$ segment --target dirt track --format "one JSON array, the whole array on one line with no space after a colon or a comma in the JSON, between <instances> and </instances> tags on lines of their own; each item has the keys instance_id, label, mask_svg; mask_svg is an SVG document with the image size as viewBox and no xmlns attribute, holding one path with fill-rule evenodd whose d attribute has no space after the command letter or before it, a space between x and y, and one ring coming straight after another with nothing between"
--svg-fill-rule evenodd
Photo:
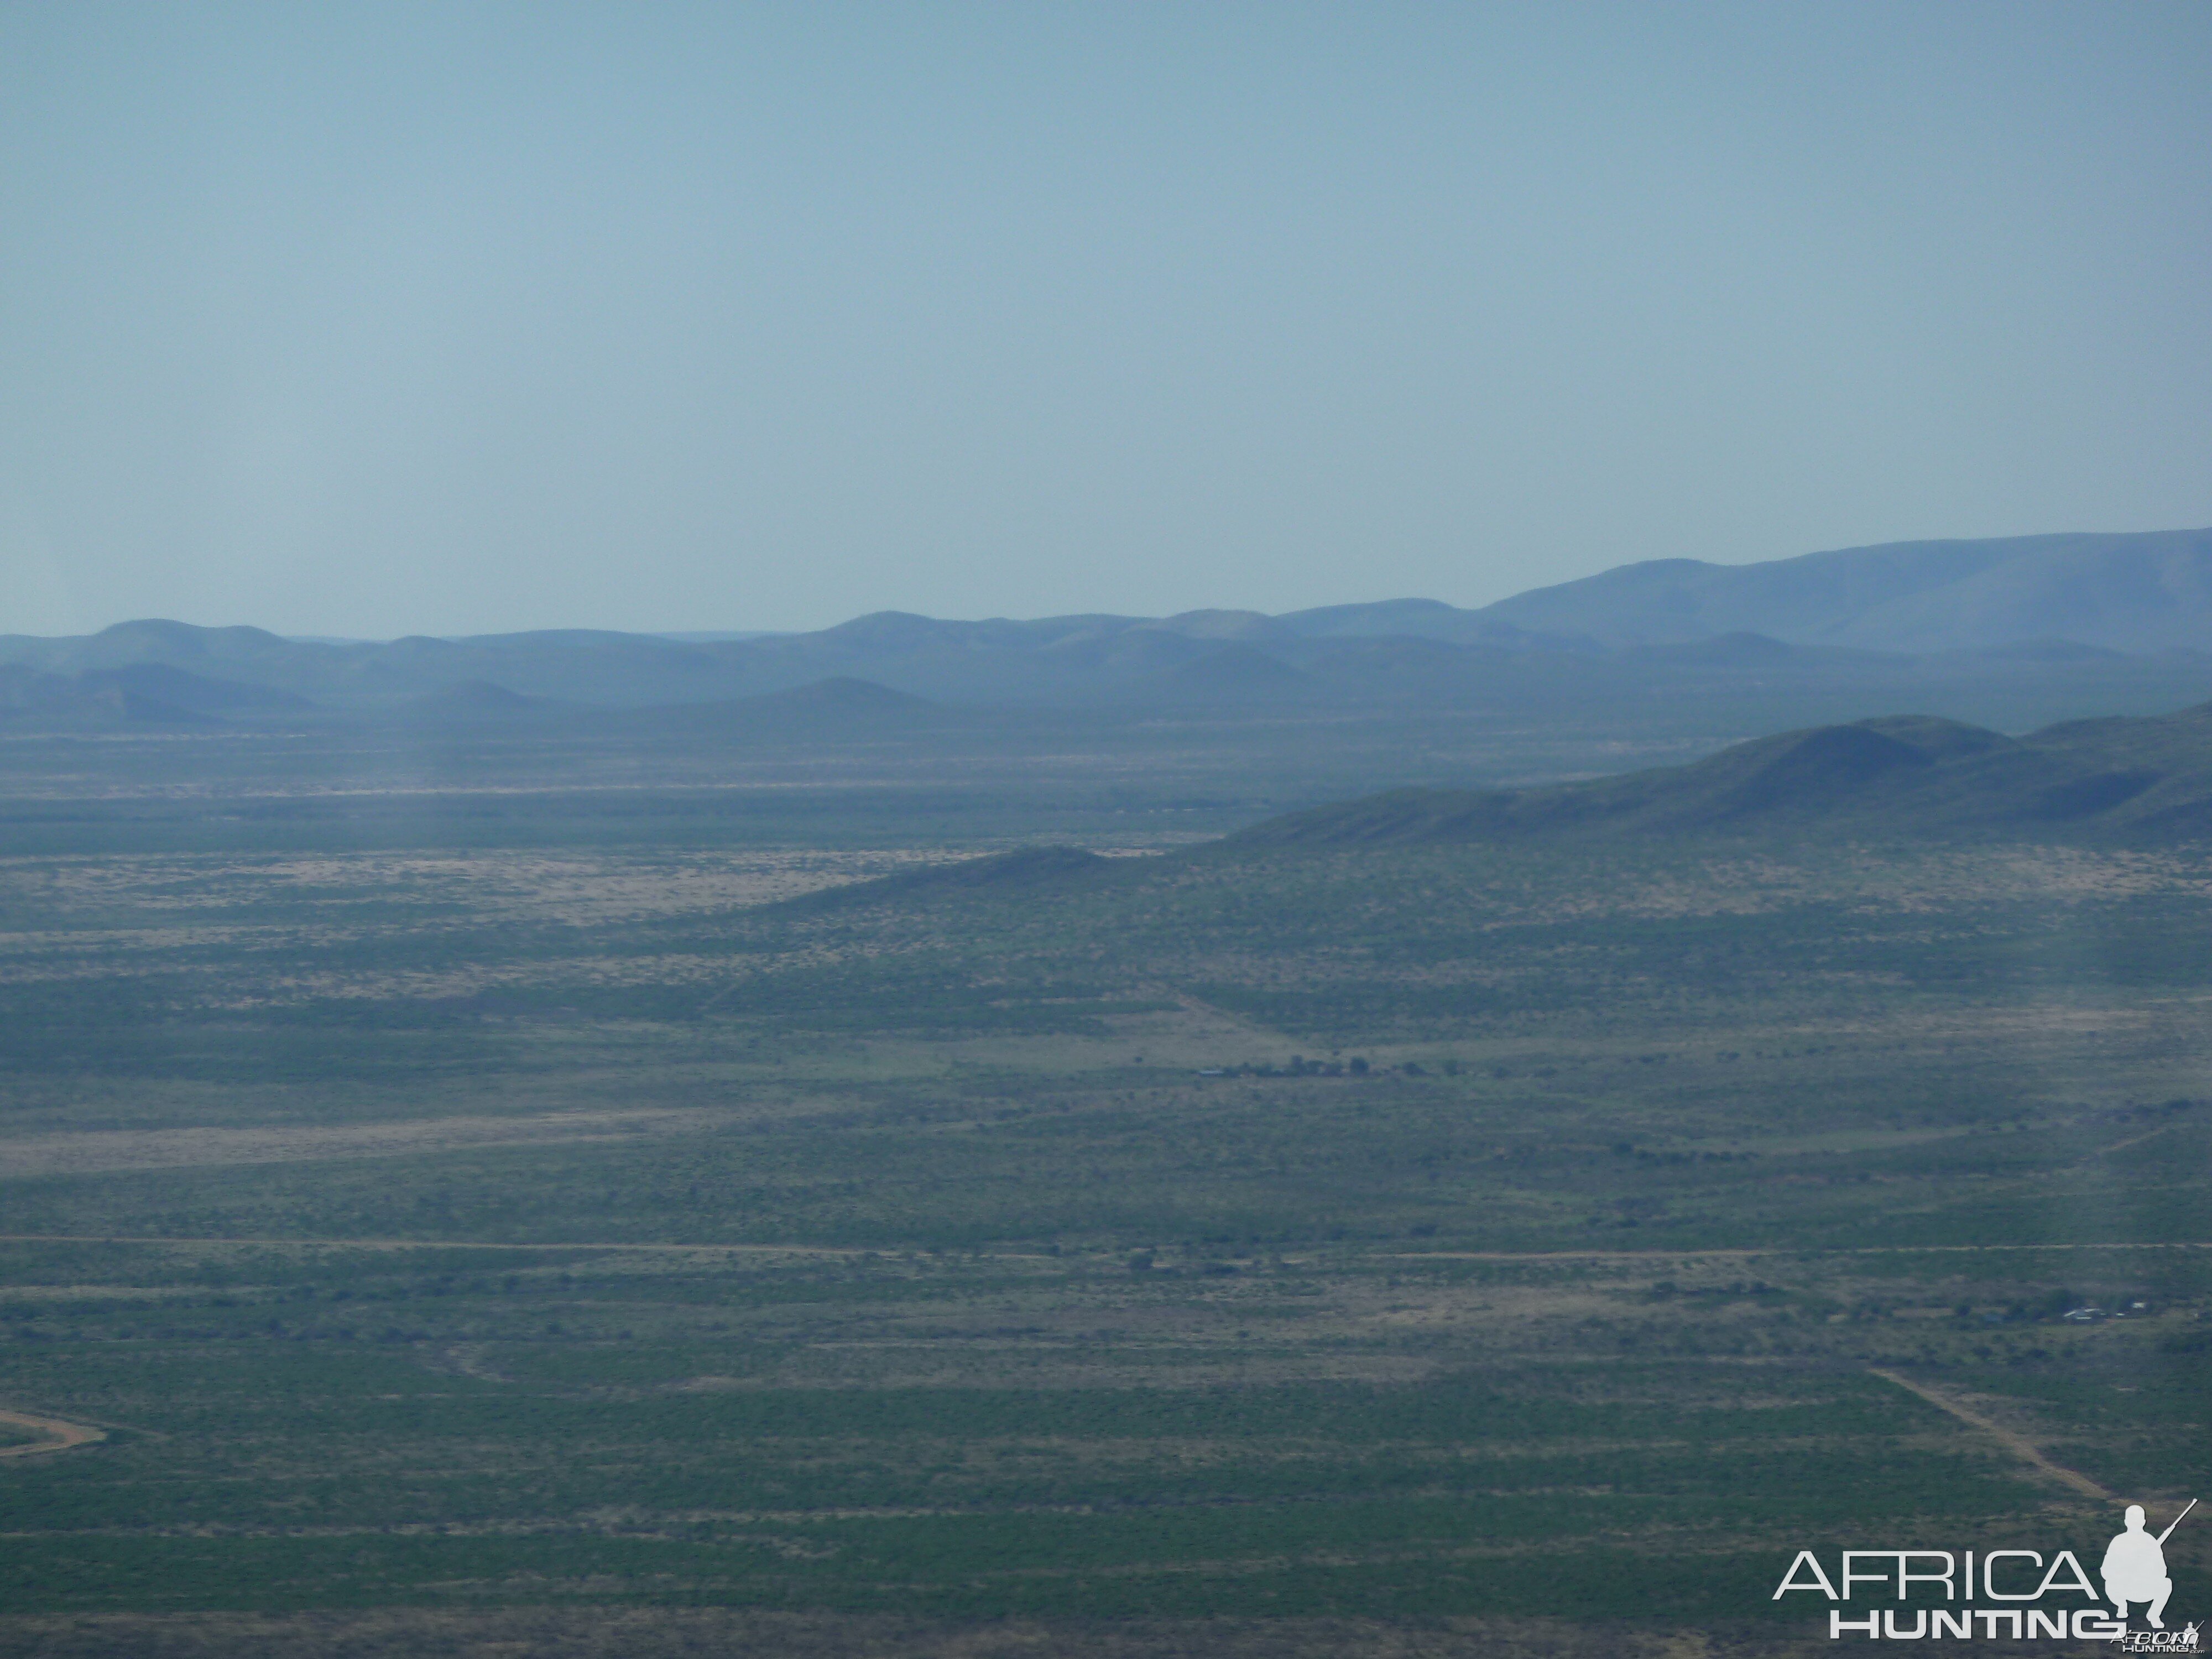
<instances>
[{"instance_id":1,"label":"dirt track","mask_svg":"<svg viewBox=\"0 0 2212 1659\"><path fill-rule=\"evenodd\" d=\"M383 1249L456 1249L547 1252L583 1250L650 1253L714 1253L848 1259L884 1253L867 1247L754 1243L676 1243L592 1240L512 1242L477 1239L0 1234L0 1243ZM1501 1262L1573 1261L1647 1262L1656 1265L1710 1259L1746 1260L1799 1255L1862 1256L1908 1254L1969 1254L2057 1250L2212 1250L2212 1241L2174 1241L2158 1243L2075 1243L2038 1244L1880 1245L1809 1249L1787 1245L1632 1250L1472 1251L1434 1250L1389 1252L1387 1259L1407 1261L1480 1261Z\"/></svg>"},{"instance_id":2,"label":"dirt track","mask_svg":"<svg viewBox=\"0 0 2212 1659\"><path fill-rule=\"evenodd\" d=\"M103 1235L0 1235L0 1243L82 1243L118 1245L208 1246L380 1249L475 1249L558 1252L580 1250L666 1253L713 1253L844 1258L876 1254L866 1248L781 1244L598 1241L511 1243L478 1240L376 1238L175 1237Z\"/></svg>"},{"instance_id":3,"label":"dirt track","mask_svg":"<svg viewBox=\"0 0 2212 1659\"><path fill-rule=\"evenodd\" d=\"M106 1431L64 1420L0 1409L0 1424L26 1429L51 1437L46 1440L17 1445L0 1446L0 1458L16 1457L63 1451L106 1440Z\"/></svg>"},{"instance_id":4,"label":"dirt track","mask_svg":"<svg viewBox=\"0 0 2212 1659\"><path fill-rule=\"evenodd\" d=\"M2081 1493L2101 1502L2114 1502L2113 1495L2085 1475L2050 1461L2033 1442L1929 1387L1913 1382L1889 1370L1870 1368L1874 1374L1916 1395L1960 1421L1990 1436L2023 1462Z\"/></svg>"}]
</instances>

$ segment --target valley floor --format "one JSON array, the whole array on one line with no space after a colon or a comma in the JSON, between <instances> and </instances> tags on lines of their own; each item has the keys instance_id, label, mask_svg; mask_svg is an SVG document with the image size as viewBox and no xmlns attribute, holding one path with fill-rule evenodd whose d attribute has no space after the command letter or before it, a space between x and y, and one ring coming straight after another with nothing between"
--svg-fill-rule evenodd
<instances>
[{"instance_id":1,"label":"valley floor","mask_svg":"<svg viewBox=\"0 0 2212 1659\"><path fill-rule=\"evenodd\" d=\"M13 1653L1216 1655L1778 1654L1826 1648L1825 1607L1771 1595L1798 1547L2101 1548L2127 1500L2166 1518L2212 1478L2212 866L2194 856L2020 848L1204 854L1133 859L1048 891L919 890L826 909L772 902L945 855L784 847L750 853L27 856L9 865L0 987L0 1651ZM2209 1526L2169 1544L2182 1605L2205 1606ZM46 1450L48 1422L105 1437Z\"/></svg>"}]
</instances>

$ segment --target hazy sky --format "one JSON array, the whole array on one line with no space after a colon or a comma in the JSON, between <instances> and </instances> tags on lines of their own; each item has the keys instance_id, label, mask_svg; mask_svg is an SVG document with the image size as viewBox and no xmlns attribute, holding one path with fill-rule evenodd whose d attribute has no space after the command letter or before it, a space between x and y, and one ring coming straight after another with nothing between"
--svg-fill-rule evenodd
<instances>
[{"instance_id":1,"label":"hazy sky","mask_svg":"<svg viewBox=\"0 0 2212 1659\"><path fill-rule=\"evenodd\" d=\"M1421 593L1468 605L1641 557L1754 560L1872 540L2212 524L2212 4L163 4L0 3L0 631L74 632L145 614L357 636L579 625L665 629L816 627L880 607L963 616L1308 605Z\"/></svg>"}]
</instances>

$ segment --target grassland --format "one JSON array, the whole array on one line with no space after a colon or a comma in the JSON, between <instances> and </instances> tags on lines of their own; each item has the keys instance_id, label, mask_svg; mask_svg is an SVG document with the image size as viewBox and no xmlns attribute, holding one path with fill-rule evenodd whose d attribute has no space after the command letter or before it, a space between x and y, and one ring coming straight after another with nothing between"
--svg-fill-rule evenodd
<instances>
[{"instance_id":1,"label":"grassland","mask_svg":"<svg viewBox=\"0 0 2212 1659\"><path fill-rule=\"evenodd\" d=\"M202 827L86 854L19 842L0 872L0 1406L104 1429L97 1446L0 1459L0 1651L353 1652L1533 1653L1791 1651L1812 1620L1766 1598L1799 1545L2101 1546L2123 1498L2166 1510L2212 1483L2212 859L2185 852L1776 844L1600 849L1207 850L1124 858L1044 890L915 889L843 905L788 901L1002 842L994 833L690 845L556 844L550 826L466 847L222 847ZM1157 854L1184 833L1097 823L1091 845ZM2187 1603L2212 1589L2198 1534L2169 1546Z\"/></svg>"}]
</instances>

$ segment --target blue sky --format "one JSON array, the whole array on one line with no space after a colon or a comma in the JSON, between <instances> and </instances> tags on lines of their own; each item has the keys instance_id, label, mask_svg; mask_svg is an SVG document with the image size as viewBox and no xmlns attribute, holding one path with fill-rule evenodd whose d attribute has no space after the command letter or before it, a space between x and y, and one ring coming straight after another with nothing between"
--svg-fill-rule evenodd
<instances>
[{"instance_id":1,"label":"blue sky","mask_svg":"<svg viewBox=\"0 0 2212 1659\"><path fill-rule=\"evenodd\" d=\"M965 616L1304 606L1419 593L1469 605L1641 557L1747 561L1876 540L2212 524L2212 8L2199 4L1328 5L109 5L14 3L0 19L0 632L73 632L144 614L356 636L575 625L666 629L812 627L881 607Z\"/></svg>"}]
</instances>

